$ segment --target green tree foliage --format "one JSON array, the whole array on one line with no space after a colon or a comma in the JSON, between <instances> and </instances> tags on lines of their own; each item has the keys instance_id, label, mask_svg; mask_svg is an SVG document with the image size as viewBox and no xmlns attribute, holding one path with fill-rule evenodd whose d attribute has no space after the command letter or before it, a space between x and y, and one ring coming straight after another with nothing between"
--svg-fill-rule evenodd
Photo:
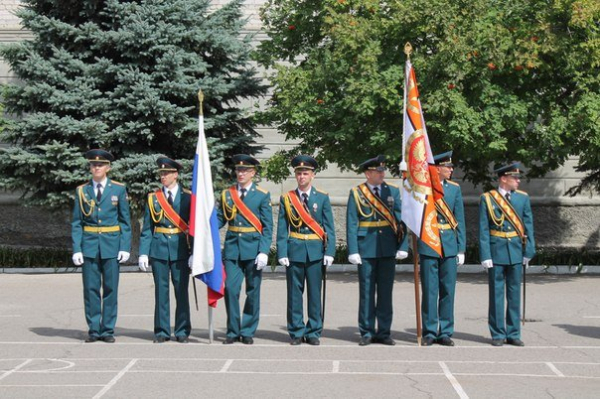
<instances>
[{"instance_id":1,"label":"green tree foliage","mask_svg":"<svg viewBox=\"0 0 600 399\"><path fill-rule=\"evenodd\" d=\"M273 123L291 140L298 140L299 144L288 152L279 152L268 166L271 178L281 179L280 160L298 152L317 153L320 160L335 162L343 169L351 169L366 158L381 153L396 161L401 159L403 76L406 57L402 49L407 41L415 48L411 59L415 68L428 131L434 153L453 149L459 165L466 173L466 179L478 184L489 182L489 163L514 159L521 160L530 168L529 177L539 176L561 165L569 155L582 153L581 163L599 169L600 45L598 37L600 11L597 0L521 0L494 2L483 0L309 0L267 0L260 16L271 40L262 43L257 56L258 60L273 71L271 77L274 90L269 108L261 115L264 123ZM585 143L594 142L594 153Z\"/></svg>"},{"instance_id":2,"label":"green tree foliage","mask_svg":"<svg viewBox=\"0 0 600 399\"><path fill-rule=\"evenodd\" d=\"M117 157L110 175L127 184L134 208L138 210L146 193L156 186L155 159L161 154L180 160L187 166L184 180L189 177L198 135L198 89L203 89L206 133L216 180L225 177L228 156L238 152L253 153L260 148L252 145L257 134L248 113L239 103L262 95L265 88L250 63L251 36L242 37L242 0L235 0L214 12L209 9L210 0L104 0L23 0L18 13L24 28L32 32L34 39L3 47L0 52L20 81L7 87L4 97L5 111L16 117L0 136L0 141L10 144L0 157L0 188L23 191L29 204L58 208L71 204L75 187L89 178L89 170L82 154L90 148L105 148Z\"/></svg>"}]
</instances>

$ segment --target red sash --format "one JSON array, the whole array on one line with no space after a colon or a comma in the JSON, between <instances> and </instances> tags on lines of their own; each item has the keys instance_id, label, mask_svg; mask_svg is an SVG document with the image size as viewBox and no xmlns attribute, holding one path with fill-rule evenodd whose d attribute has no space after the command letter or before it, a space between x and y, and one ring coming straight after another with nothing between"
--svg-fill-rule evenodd
<instances>
[{"instance_id":1,"label":"red sash","mask_svg":"<svg viewBox=\"0 0 600 399\"><path fill-rule=\"evenodd\" d=\"M443 215L450 225L452 229L456 229L458 227L458 223L454 215L450 209L444 198L441 198L436 201L436 209Z\"/></svg>"},{"instance_id":2,"label":"red sash","mask_svg":"<svg viewBox=\"0 0 600 399\"><path fill-rule=\"evenodd\" d=\"M397 234L398 232L398 226L395 217L386 204L382 201L380 197L376 196L371 192L366 183L364 183L358 186L363 196L375 210L379 214L388 222L393 230Z\"/></svg>"},{"instance_id":3,"label":"red sash","mask_svg":"<svg viewBox=\"0 0 600 399\"><path fill-rule=\"evenodd\" d=\"M232 200L242 216L260 233L262 234L263 228L262 224L259 219L245 204L240 198L238 194L237 187L232 185L229 189L230 195Z\"/></svg>"},{"instance_id":4,"label":"red sash","mask_svg":"<svg viewBox=\"0 0 600 399\"><path fill-rule=\"evenodd\" d=\"M318 223L310 214L306 209L303 204L300 200L295 190L290 190L287 194L288 199L302 220L314 233L318 235L321 240L325 240L326 235L324 230Z\"/></svg>"},{"instance_id":5,"label":"red sash","mask_svg":"<svg viewBox=\"0 0 600 399\"><path fill-rule=\"evenodd\" d=\"M189 229L188 225L176 212L173 208L168 202L164 195L163 189L158 189L155 193L157 199L167 218L182 231L187 234Z\"/></svg>"},{"instance_id":6,"label":"red sash","mask_svg":"<svg viewBox=\"0 0 600 399\"><path fill-rule=\"evenodd\" d=\"M512 224L516 231L522 239L525 237L525 231L524 226L521 220L510 203L496 190L491 190L490 193L492 197L506 217L511 224Z\"/></svg>"}]
</instances>

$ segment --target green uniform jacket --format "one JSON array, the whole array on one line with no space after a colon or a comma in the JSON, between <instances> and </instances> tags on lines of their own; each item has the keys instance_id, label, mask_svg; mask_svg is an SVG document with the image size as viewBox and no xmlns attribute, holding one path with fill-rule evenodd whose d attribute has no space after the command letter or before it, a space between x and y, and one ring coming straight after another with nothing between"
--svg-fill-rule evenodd
<instances>
[{"instance_id":1,"label":"green uniform jacket","mask_svg":"<svg viewBox=\"0 0 600 399\"><path fill-rule=\"evenodd\" d=\"M511 194L511 204L523 223L527 239L524 251L520 237L505 238L501 237L491 236L490 231L494 230L504 232L515 232L514 227L505 219L501 226L496 226L490 216L485 194L480 197L479 214L479 239L480 261L492 259L494 265L512 265L522 263L522 257L533 258L535 254L535 248L533 218L529 196L525 192L517 190ZM500 218L502 214L501 210L492 199L492 211L496 218Z\"/></svg>"},{"instance_id":2,"label":"green uniform jacket","mask_svg":"<svg viewBox=\"0 0 600 399\"><path fill-rule=\"evenodd\" d=\"M146 207L140 241L139 255L148 255L152 258L163 260L172 261L188 259L190 255L190 249L192 244L191 237L188 245L188 237L186 233L173 234L155 233L155 227L172 228L176 227L164 214L160 215L162 210L155 193L150 193L147 198ZM178 215L187 223L189 223L191 204L191 195L189 190L185 190L180 187L177 194L173 201L173 208ZM158 219L158 222L154 222L149 204L150 200L155 213L154 218Z\"/></svg>"},{"instance_id":3,"label":"green uniform jacket","mask_svg":"<svg viewBox=\"0 0 600 399\"><path fill-rule=\"evenodd\" d=\"M391 226L379 227L360 227L359 222L372 222L385 220L374 210L366 202L362 204L357 204L352 189L350 192L347 209L347 234L348 254L359 254L363 258L395 257L397 250L408 251L408 243L405 225L401 221L401 201L400 192L398 188L383 182L381 186L381 191L380 196L384 202L393 213L399 227L403 232L403 237L400 242ZM362 198L359 191L359 198Z\"/></svg>"},{"instance_id":4,"label":"green uniform jacket","mask_svg":"<svg viewBox=\"0 0 600 399\"><path fill-rule=\"evenodd\" d=\"M94 258L98 256L102 259L116 258L119 251L130 252L131 244L131 232L129 204L125 186L121 183L108 179L103 191L101 201L97 205L92 181L78 187L76 191L72 222L73 253L82 252L85 257ZM104 227L119 226L120 230L115 232L108 232L96 233L83 231L86 226L97 227Z\"/></svg>"},{"instance_id":5,"label":"green uniform jacket","mask_svg":"<svg viewBox=\"0 0 600 399\"><path fill-rule=\"evenodd\" d=\"M279 210L277 236L277 255L278 259L287 258L292 262L306 263L308 261L312 262L323 259L324 255L335 256L336 244L333 214L328 194L311 187L310 194L308 200L308 206L310 214L323 229L327 235L327 246L324 251L322 240L305 240L294 238L289 236L290 231L302 234L315 234L312 230L301 221L298 228L291 224L285 208L284 200L284 196L281 196ZM293 218L299 217L293 209Z\"/></svg>"},{"instance_id":6,"label":"green uniform jacket","mask_svg":"<svg viewBox=\"0 0 600 399\"><path fill-rule=\"evenodd\" d=\"M442 246L443 257L453 257L460 253L466 252L466 229L464 213L464 205L460 186L455 182L444 180L443 184L444 194L444 198L449 208L455 216L458 226L456 230L450 229L440 230L440 234ZM421 240L418 240L418 252L422 255L439 258L438 254ZM448 222L444 216L438 212L438 224L447 224Z\"/></svg>"},{"instance_id":7,"label":"green uniform jacket","mask_svg":"<svg viewBox=\"0 0 600 399\"><path fill-rule=\"evenodd\" d=\"M224 244L223 259L238 260L246 260L255 259L259 253L269 254L272 240L273 226L272 207L270 201L270 193L253 183L250 189L244 199L244 203L261 222L263 230L262 234L256 231L243 233L227 231ZM223 208L223 194L217 210L217 215L219 222L219 229L228 223L232 226L244 228L252 227L248 220L237 211L233 220L228 221L225 217L225 212ZM225 199L227 207L233 208L234 204L231 198L229 190L224 190Z\"/></svg>"}]
</instances>

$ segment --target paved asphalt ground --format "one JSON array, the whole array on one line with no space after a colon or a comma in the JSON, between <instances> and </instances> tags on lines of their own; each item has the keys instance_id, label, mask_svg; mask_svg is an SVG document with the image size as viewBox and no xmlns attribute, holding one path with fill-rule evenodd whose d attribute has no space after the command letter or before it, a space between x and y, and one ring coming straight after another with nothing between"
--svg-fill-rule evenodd
<instances>
[{"instance_id":1,"label":"paved asphalt ground","mask_svg":"<svg viewBox=\"0 0 600 399\"><path fill-rule=\"evenodd\" d=\"M205 287L197 283L201 307L199 312L193 310L193 330L190 344L153 344L153 281L149 274L121 273L116 343L84 343L86 328L82 306L82 284L80 274L29 275L17 274L0 274L0 397L5 398L116 398L249 397L272 398L296 397L517 398L525 397L596 398L600 396L600 276L532 275L528 277L527 319L522 336L526 347L491 347L487 326L487 280L485 274L460 274L457 287L455 347L418 347L416 343L414 292L411 273L398 273L395 282L393 336L398 345L390 347L375 344L359 348L357 324L358 286L356 273L331 273L328 285L328 300L324 334L319 347L291 347L285 328L285 277L282 273L265 274L262 287L261 321L254 345L223 345L226 318L223 302L215 311L215 342L208 341Z\"/></svg>"}]
</instances>

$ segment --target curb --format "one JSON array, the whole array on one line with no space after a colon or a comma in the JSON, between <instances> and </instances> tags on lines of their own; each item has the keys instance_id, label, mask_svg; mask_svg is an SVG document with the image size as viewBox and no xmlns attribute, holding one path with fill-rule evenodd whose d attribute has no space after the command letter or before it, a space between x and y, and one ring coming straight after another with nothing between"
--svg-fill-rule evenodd
<instances>
[{"instance_id":1,"label":"curb","mask_svg":"<svg viewBox=\"0 0 600 399\"><path fill-rule=\"evenodd\" d=\"M527 270L527 275L574 275L578 274L585 275L595 275L600 274L600 267L596 266L572 266L559 265L555 266L530 266ZM0 268L0 274L64 274L81 273L81 267L67 267L63 268ZM334 264L328 268L328 273L357 273L357 266L349 264ZM485 274L486 272L482 266L477 264L459 266L458 271L459 274ZM396 265L396 273L413 273L413 265L405 264ZM120 273L142 273L137 266L120 266ZM277 267L265 269L263 273L272 274L285 274L285 269L282 265Z\"/></svg>"}]
</instances>

